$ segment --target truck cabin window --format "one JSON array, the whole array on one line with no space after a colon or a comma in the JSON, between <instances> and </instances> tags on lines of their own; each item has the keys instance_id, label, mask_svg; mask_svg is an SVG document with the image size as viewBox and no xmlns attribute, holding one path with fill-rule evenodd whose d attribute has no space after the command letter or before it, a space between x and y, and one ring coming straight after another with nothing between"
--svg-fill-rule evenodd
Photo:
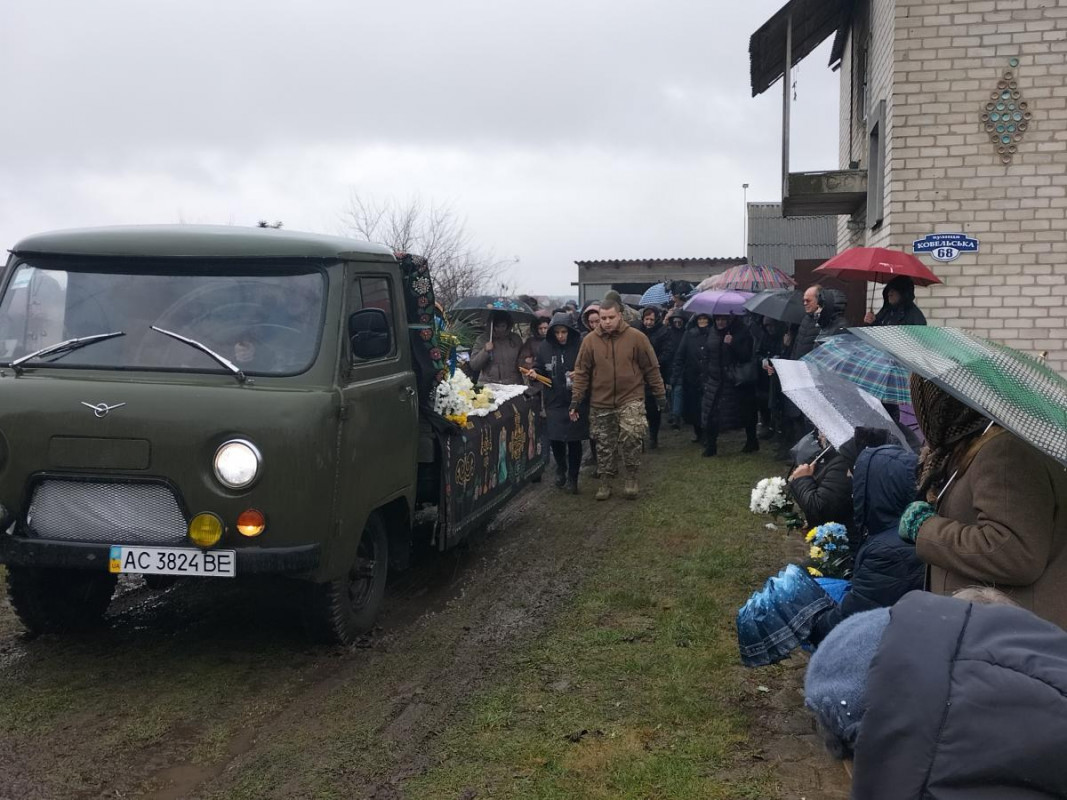
<instances>
[{"instance_id":1,"label":"truck cabin window","mask_svg":"<svg viewBox=\"0 0 1067 800\"><path fill-rule=\"evenodd\" d=\"M213 372L225 371L216 360L192 346L151 329L155 326L200 343L251 375L293 375L306 371L314 361L320 344L326 287L324 272L301 265L242 266L229 262L182 263L129 259L123 261L51 259L18 263L0 301L0 363L4 364L68 340L119 332L123 335L41 355L22 364L26 367L87 368Z\"/></svg>"},{"instance_id":2,"label":"truck cabin window","mask_svg":"<svg viewBox=\"0 0 1067 800\"><path fill-rule=\"evenodd\" d=\"M390 280L383 276L361 276L354 279L350 293L350 307L352 311L348 319L348 330L352 359L356 362L387 357L393 354L393 301Z\"/></svg>"}]
</instances>

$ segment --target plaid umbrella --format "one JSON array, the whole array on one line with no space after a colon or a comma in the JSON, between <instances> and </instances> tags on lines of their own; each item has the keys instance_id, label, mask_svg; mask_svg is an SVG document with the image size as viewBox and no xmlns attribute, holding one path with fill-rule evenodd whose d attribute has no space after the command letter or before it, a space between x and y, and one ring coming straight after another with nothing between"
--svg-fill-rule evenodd
<instances>
[{"instance_id":1,"label":"plaid umbrella","mask_svg":"<svg viewBox=\"0 0 1067 800\"><path fill-rule=\"evenodd\" d=\"M1067 380L1037 360L1008 347L958 329L921 326L888 326L857 329L855 333L864 340L888 353L911 370L933 382L968 406L978 411L1056 460L1067 466Z\"/></svg>"},{"instance_id":2,"label":"plaid umbrella","mask_svg":"<svg viewBox=\"0 0 1067 800\"><path fill-rule=\"evenodd\" d=\"M669 305L672 299L667 283L657 283L645 291L640 298L640 304L642 307L652 305Z\"/></svg>"},{"instance_id":3,"label":"plaid umbrella","mask_svg":"<svg viewBox=\"0 0 1067 800\"><path fill-rule=\"evenodd\" d=\"M709 290L695 294L684 304L683 309L694 315L743 315L745 312L744 303L752 297L751 293L735 291Z\"/></svg>"},{"instance_id":4,"label":"plaid umbrella","mask_svg":"<svg viewBox=\"0 0 1067 800\"><path fill-rule=\"evenodd\" d=\"M852 382L882 402L897 404L910 403L910 380L909 371L881 349L848 333L830 337L800 360L836 373Z\"/></svg>"},{"instance_id":5,"label":"plaid umbrella","mask_svg":"<svg viewBox=\"0 0 1067 800\"><path fill-rule=\"evenodd\" d=\"M835 448L839 448L852 438L857 426L887 430L906 448L907 443L897 426L878 400L855 384L835 374L805 362L773 358L772 362L781 383L782 391L829 441Z\"/></svg>"},{"instance_id":6,"label":"plaid umbrella","mask_svg":"<svg viewBox=\"0 0 1067 800\"><path fill-rule=\"evenodd\" d=\"M794 279L776 267L744 264L729 269L718 275L708 278L697 287L698 291L710 289L735 290L754 292L770 289L794 289L796 285Z\"/></svg>"}]
</instances>

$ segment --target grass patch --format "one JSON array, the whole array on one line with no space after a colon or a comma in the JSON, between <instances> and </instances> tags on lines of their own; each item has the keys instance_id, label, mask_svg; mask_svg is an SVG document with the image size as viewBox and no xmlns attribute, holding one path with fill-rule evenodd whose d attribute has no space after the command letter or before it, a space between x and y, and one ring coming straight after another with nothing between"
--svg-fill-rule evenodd
<instances>
[{"instance_id":1,"label":"grass patch","mask_svg":"<svg viewBox=\"0 0 1067 800\"><path fill-rule=\"evenodd\" d=\"M746 507L750 488L759 478L776 473L780 467L765 457L697 458L695 450L674 447L658 451L653 487L627 509L608 554L550 631L514 659L504 683L474 698L468 715L439 738L440 755L433 770L405 783L405 794L413 800L462 796L464 792L506 798L772 798L780 789L771 765L753 761L752 721L739 700L745 673L738 660L734 618L737 607L781 560L781 533L768 533Z\"/></svg>"}]
</instances>

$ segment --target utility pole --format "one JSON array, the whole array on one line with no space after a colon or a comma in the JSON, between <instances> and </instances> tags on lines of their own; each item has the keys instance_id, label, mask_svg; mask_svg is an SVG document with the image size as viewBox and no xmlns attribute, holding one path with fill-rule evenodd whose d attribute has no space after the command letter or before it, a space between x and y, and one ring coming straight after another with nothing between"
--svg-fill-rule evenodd
<instances>
[{"instance_id":1,"label":"utility pole","mask_svg":"<svg viewBox=\"0 0 1067 800\"><path fill-rule=\"evenodd\" d=\"M743 247L742 254L747 262L747 191L749 187L749 183L743 183L742 187L743 189Z\"/></svg>"}]
</instances>

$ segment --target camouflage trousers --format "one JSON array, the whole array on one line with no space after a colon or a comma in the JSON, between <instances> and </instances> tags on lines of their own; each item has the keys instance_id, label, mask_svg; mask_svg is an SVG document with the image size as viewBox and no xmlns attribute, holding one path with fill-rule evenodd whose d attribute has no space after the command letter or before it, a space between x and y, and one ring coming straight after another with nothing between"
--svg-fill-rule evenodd
<instances>
[{"instance_id":1,"label":"camouflage trousers","mask_svg":"<svg viewBox=\"0 0 1067 800\"><path fill-rule=\"evenodd\" d=\"M606 409L592 408L590 415L590 436L596 443L598 471L603 478L613 478L618 472L618 460L620 456L628 474L635 475L640 465L640 459L644 437L647 430L647 424L644 399L641 399L616 409Z\"/></svg>"}]
</instances>

